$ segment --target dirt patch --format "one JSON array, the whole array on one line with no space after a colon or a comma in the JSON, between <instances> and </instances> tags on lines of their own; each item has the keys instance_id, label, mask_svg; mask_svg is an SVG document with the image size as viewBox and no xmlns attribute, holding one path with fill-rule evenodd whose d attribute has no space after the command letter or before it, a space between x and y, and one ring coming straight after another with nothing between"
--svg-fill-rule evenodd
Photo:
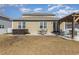
<instances>
[{"instance_id":1,"label":"dirt patch","mask_svg":"<svg viewBox=\"0 0 79 59\"><path fill-rule=\"evenodd\" d=\"M72 41L63 39L59 37L55 36L4 36L7 38L2 38L4 39L0 41L0 54L4 54L2 55L6 54L13 55L19 54L17 55L45 55L60 54L79 54L79 42Z\"/></svg>"},{"instance_id":2,"label":"dirt patch","mask_svg":"<svg viewBox=\"0 0 79 59\"><path fill-rule=\"evenodd\" d=\"M23 37L17 36L8 36L4 38L2 39L4 40L0 41L0 47L4 48L3 47L5 48L11 46L16 42L20 41L22 38Z\"/></svg>"}]
</instances>

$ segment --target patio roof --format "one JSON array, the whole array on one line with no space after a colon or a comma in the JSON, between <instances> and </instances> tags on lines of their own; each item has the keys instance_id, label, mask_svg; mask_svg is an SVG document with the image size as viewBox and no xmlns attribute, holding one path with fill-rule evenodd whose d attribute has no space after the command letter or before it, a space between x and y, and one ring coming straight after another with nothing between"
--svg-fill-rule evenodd
<instances>
[{"instance_id":1,"label":"patio roof","mask_svg":"<svg viewBox=\"0 0 79 59\"><path fill-rule=\"evenodd\" d=\"M74 15L76 19L79 15L79 13L73 13L71 14L66 16L60 19L59 21L64 22L62 21L68 22L72 22ZM79 23L79 18L78 21Z\"/></svg>"}]
</instances>

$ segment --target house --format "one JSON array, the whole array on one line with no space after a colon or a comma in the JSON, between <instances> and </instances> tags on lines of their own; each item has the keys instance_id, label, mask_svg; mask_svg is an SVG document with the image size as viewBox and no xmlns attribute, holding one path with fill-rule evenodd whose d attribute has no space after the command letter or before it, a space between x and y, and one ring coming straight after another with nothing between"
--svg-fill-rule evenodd
<instances>
[{"instance_id":1,"label":"house","mask_svg":"<svg viewBox=\"0 0 79 59\"><path fill-rule=\"evenodd\" d=\"M24 32L29 32L27 33L35 35L40 34L52 34L52 32L54 32L58 31L57 24L58 20L58 16L57 18L54 14L42 13L33 13L29 14L23 14L21 19L17 20L13 20L12 23L12 25L13 33L18 34L24 33L27 34Z\"/></svg>"},{"instance_id":2,"label":"house","mask_svg":"<svg viewBox=\"0 0 79 59\"><path fill-rule=\"evenodd\" d=\"M0 16L0 34L11 33L11 29L12 25L10 19L8 17L1 15Z\"/></svg>"},{"instance_id":3,"label":"house","mask_svg":"<svg viewBox=\"0 0 79 59\"><path fill-rule=\"evenodd\" d=\"M60 26L60 31L61 35L63 35L67 37L69 37L73 39L75 38L75 39L79 40L79 13L73 13L64 17L59 20Z\"/></svg>"}]
</instances>

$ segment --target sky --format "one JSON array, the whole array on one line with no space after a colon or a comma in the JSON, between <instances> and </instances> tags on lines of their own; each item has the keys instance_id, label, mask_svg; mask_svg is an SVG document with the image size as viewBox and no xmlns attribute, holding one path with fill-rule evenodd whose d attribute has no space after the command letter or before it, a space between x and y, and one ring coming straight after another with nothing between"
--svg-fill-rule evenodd
<instances>
[{"instance_id":1,"label":"sky","mask_svg":"<svg viewBox=\"0 0 79 59\"><path fill-rule=\"evenodd\" d=\"M10 17L12 19L17 19L21 17L23 15L21 14L34 13L39 13L37 12L45 13L49 13L54 14L59 17L61 18L65 16L75 12L79 12L79 4L0 4L0 14L3 15Z\"/></svg>"}]
</instances>

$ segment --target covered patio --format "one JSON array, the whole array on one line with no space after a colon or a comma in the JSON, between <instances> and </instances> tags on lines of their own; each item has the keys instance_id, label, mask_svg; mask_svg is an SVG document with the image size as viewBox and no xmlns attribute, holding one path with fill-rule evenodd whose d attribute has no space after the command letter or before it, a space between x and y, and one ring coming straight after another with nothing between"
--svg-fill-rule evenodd
<instances>
[{"instance_id":1,"label":"covered patio","mask_svg":"<svg viewBox=\"0 0 79 59\"><path fill-rule=\"evenodd\" d=\"M62 18L59 21L59 25L60 25L60 35L63 35L64 36L72 39L75 39L76 40L79 41L79 13L73 13L67 16L66 16ZM61 30L61 28L63 29ZM62 27L63 27L63 28ZM63 34L62 33L63 33Z\"/></svg>"}]
</instances>

